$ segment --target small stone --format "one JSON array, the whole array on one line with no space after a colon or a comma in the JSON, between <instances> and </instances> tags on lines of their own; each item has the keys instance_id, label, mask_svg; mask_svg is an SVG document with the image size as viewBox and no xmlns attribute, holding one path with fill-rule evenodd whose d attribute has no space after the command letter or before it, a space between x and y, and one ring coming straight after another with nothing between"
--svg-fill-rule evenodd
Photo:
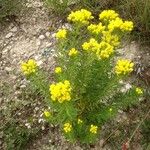
<instances>
[{"instance_id":1,"label":"small stone","mask_svg":"<svg viewBox=\"0 0 150 150\"><path fill-rule=\"evenodd\" d=\"M37 61L41 59L39 55L38 54L33 58Z\"/></svg>"},{"instance_id":2,"label":"small stone","mask_svg":"<svg viewBox=\"0 0 150 150\"><path fill-rule=\"evenodd\" d=\"M21 85L20 88L22 89L26 87L26 85Z\"/></svg>"},{"instance_id":3,"label":"small stone","mask_svg":"<svg viewBox=\"0 0 150 150\"><path fill-rule=\"evenodd\" d=\"M42 130L45 130L45 128L46 127L42 126Z\"/></svg>"},{"instance_id":4,"label":"small stone","mask_svg":"<svg viewBox=\"0 0 150 150\"><path fill-rule=\"evenodd\" d=\"M132 85L128 83L125 85L126 90L127 89L128 90L132 88Z\"/></svg>"},{"instance_id":5,"label":"small stone","mask_svg":"<svg viewBox=\"0 0 150 150\"><path fill-rule=\"evenodd\" d=\"M17 32L17 27L14 27L9 31L13 32Z\"/></svg>"},{"instance_id":6,"label":"small stone","mask_svg":"<svg viewBox=\"0 0 150 150\"><path fill-rule=\"evenodd\" d=\"M39 110L39 107L35 107L35 111Z\"/></svg>"},{"instance_id":7,"label":"small stone","mask_svg":"<svg viewBox=\"0 0 150 150\"><path fill-rule=\"evenodd\" d=\"M6 54L8 51L8 49L5 49L1 52L4 54Z\"/></svg>"},{"instance_id":8,"label":"small stone","mask_svg":"<svg viewBox=\"0 0 150 150\"><path fill-rule=\"evenodd\" d=\"M8 73L9 72L12 70L10 67L5 67L5 69Z\"/></svg>"},{"instance_id":9,"label":"small stone","mask_svg":"<svg viewBox=\"0 0 150 150\"><path fill-rule=\"evenodd\" d=\"M55 49L51 49L51 52L55 52Z\"/></svg>"},{"instance_id":10,"label":"small stone","mask_svg":"<svg viewBox=\"0 0 150 150\"><path fill-rule=\"evenodd\" d=\"M40 123L44 120L40 119L39 118L38 123Z\"/></svg>"},{"instance_id":11,"label":"small stone","mask_svg":"<svg viewBox=\"0 0 150 150\"><path fill-rule=\"evenodd\" d=\"M119 109L118 112L122 114L123 112L123 111Z\"/></svg>"},{"instance_id":12,"label":"small stone","mask_svg":"<svg viewBox=\"0 0 150 150\"><path fill-rule=\"evenodd\" d=\"M21 114L19 111L18 115L20 116Z\"/></svg>"},{"instance_id":13,"label":"small stone","mask_svg":"<svg viewBox=\"0 0 150 150\"><path fill-rule=\"evenodd\" d=\"M46 44L46 47L51 47L52 45L51 41L50 43Z\"/></svg>"},{"instance_id":14,"label":"small stone","mask_svg":"<svg viewBox=\"0 0 150 150\"><path fill-rule=\"evenodd\" d=\"M45 36L44 35L40 35L39 38L41 40L45 39Z\"/></svg>"},{"instance_id":15,"label":"small stone","mask_svg":"<svg viewBox=\"0 0 150 150\"><path fill-rule=\"evenodd\" d=\"M29 129L32 127L29 125L26 127Z\"/></svg>"},{"instance_id":16,"label":"small stone","mask_svg":"<svg viewBox=\"0 0 150 150\"><path fill-rule=\"evenodd\" d=\"M30 123L25 123L25 126L28 126L29 124Z\"/></svg>"},{"instance_id":17,"label":"small stone","mask_svg":"<svg viewBox=\"0 0 150 150\"><path fill-rule=\"evenodd\" d=\"M49 142L50 143L53 141L50 139Z\"/></svg>"},{"instance_id":18,"label":"small stone","mask_svg":"<svg viewBox=\"0 0 150 150\"><path fill-rule=\"evenodd\" d=\"M42 65L43 63L43 61L41 60L39 61L37 61L38 66Z\"/></svg>"},{"instance_id":19,"label":"small stone","mask_svg":"<svg viewBox=\"0 0 150 150\"><path fill-rule=\"evenodd\" d=\"M54 39L56 35L56 33L53 33L52 36Z\"/></svg>"},{"instance_id":20,"label":"small stone","mask_svg":"<svg viewBox=\"0 0 150 150\"><path fill-rule=\"evenodd\" d=\"M51 34L49 33L51 32L47 32L45 33L46 37L48 37L49 38Z\"/></svg>"},{"instance_id":21,"label":"small stone","mask_svg":"<svg viewBox=\"0 0 150 150\"><path fill-rule=\"evenodd\" d=\"M44 116L43 115L43 114L44 113L40 114L40 117Z\"/></svg>"},{"instance_id":22,"label":"small stone","mask_svg":"<svg viewBox=\"0 0 150 150\"><path fill-rule=\"evenodd\" d=\"M7 39L8 39L13 36L13 33L12 32L8 33L5 37Z\"/></svg>"},{"instance_id":23,"label":"small stone","mask_svg":"<svg viewBox=\"0 0 150 150\"><path fill-rule=\"evenodd\" d=\"M41 45L41 41L39 39L36 41L36 45L39 46Z\"/></svg>"}]
</instances>

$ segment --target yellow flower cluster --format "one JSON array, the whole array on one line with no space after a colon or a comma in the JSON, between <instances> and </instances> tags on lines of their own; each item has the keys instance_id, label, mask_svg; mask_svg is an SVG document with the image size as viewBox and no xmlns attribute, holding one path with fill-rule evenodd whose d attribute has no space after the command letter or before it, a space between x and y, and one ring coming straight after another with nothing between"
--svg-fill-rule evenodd
<instances>
[{"instance_id":1,"label":"yellow flower cluster","mask_svg":"<svg viewBox=\"0 0 150 150\"><path fill-rule=\"evenodd\" d=\"M143 90L141 88L137 87L136 89L136 93L140 95L143 94Z\"/></svg>"},{"instance_id":2,"label":"yellow flower cluster","mask_svg":"<svg viewBox=\"0 0 150 150\"><path fill-rule=\"evenodd\" d=\"M94 38L92 38L88 41L90 42L84 42L82 46L83 50L97 52L95 51L99 50L100 45L99 44Z\"/></svg>"},{"instance_id":3,"label":"yellow flower cluster","mask_svg":"<svg viewBox=\"0 0 150 150\"><path fill-rule=\"evenodd\" d=\"M131 21L126 21L122 22L124 21L120 18L118 17L114 20L110 21L110 23L108 25L109 32L110 30L111 32L115 30L115 29L119 29L124 32L132 31L133 27L133 22Z\"/></svg>"},{"instance_id":4,"label":"yellow flower cluster","mask_svg":"<svg viewBox=\"0 0 150 150\"><path fill-rule=\"evenodd\" d=\"M102 23L97 24L99 25L94 24L90 24L87 28L91 33L99 35L97 34L99 34L103 31L105 30L105 26L102 25Z\"/></svg>"},{"instance_id":5,"label":"yellow flower cluster","mask_svg":"<svg viewBox=\"0 0 150 150\"><path fill-rule=\"evenodd\" d=\"M120 44L119 37L117 35L113 34L112 33L108 31L104 31L103 33L102 40L108 43L112 46L116 47Z\"/></svg>"},{"instance_id":6,"label":"yellow flower cluster","mask_svg":"<svg viewBox=\"0 0 150 150\"><path fill-rule=\"evenodd\" d=\"M55 73L58 74L62 72L62 68L60 67L56 67L55 69Z\"/></svg>"},{"instance_id":7,"label":"yellow flower cluster","mask_svg":"<svg viewBox=\"0 0 150 150\"><path fill-rule=\"evenodd\" d=\"M108 21L113 20L119 16L120 15L113 10L105 10L103 11L99 14L99 19L103 21Z\"/></svg>"},{"instance_id":8,"label":"yellow flower cluster","mask_svg":"<svg viewBox=\"0 0 150 150\"><path fill-rule=\"evenodd\" d=\"M67 34L67 30L65 29L60 29L56 34L56 38L59 39L65 39Z\"/></svg>"},{"instance_id":9,"label":"yellow flower cluster","mask_svg":"<svg viewBox=\"0 0 150 150\"><path fill-rule=\"evenodd\" d=\"M76 48L71 48L73 49L70 49L68 55L71 56L76 56L78 54L78 50L74 49Z\"/></svg>"},{"instance_id":10,"label":"yellow flower cluster","mask_svg":"<svg viewBox=\"0 0 150 150\"><path fill-rule=\"evenodd\" d=\"M115 67L115 71L117 75L124 75L129 73L133 71L133 69L134 63L133 63L129 60L121 59L123 60L118 60L116 66Z\"/></svg>"},{"instance_id":11,"label":"yellow flower cluster","mask_svg":"<svg viewBox=\"0 0 150 150\"><path fill-rule=\"evenodd\" d=\"M91 125L90 128L90 132L94 134L97 134L98 127L94 125Z\"/></svg>"},{"instance_id":12,"label":"yellow flower cluster","mask_svg":"<svg viewBox=\"0 0 150 150\"><path fill-rule=\"evenodd\" d=\"M48 111L44 111L44 113L45 117L49 118L51 115L52 114Z\"/></svg>"},{"instance_id":13,"label":"yellow flower cluster","mask_svg":"<svg viewBox=\"0 0 150 150\"><path fill-rule=\"evenodd\" d=\"M37 68L37 62L36 64L35 60L31 59L26 62L23 62L21 65L21 69L22 71L25 75L29 75L36 72Z\"/></svg>"},{"instance_id":14,"label":"yellow flower cluster","mask_svg":"<svg viewBox=\"0 0 150 150\"><path fill-rule=\"evenodd\" d=\"M119 29L124 32L132 31L133 27L133 22L131 21L123 21L120 17L119 19L119 14L117 13L113 10L106 10L102 11L99 15L99 19L103 21L108 23L108 30L111 32L115 30L115 29Z\"/></svg>"},{"instance_id":15,"label":"yellow flower cluster","mask_svg":"<svg viewBox=\"0 0 150 150\"><path fill-rule=\"evenodd\" d=\"M107 43L102 41L99 45L100 45L99 49L96 53L98 57L102 59L109 58L109 57L114 51L113 46L111 46L111 45Z\"/></svg>"},{"instance_id":16,"label":"yellow flower cluster","mask_svg":"<svg viewBox=\"0 0 150 150\"><path fill-rule=\"evenodd\" d=\"M124 21L124 22L121 27L121 30L124 31L132 31L134 26L133 27L133 22L131 21Z\"/></svg>"},{"instance_id":17,"label":"yellow flower cluster","mask_svg":"<svg viewBox=\"0 0 150 150\"><path fill-rule=\"evenodd\" d=\"M64 129L63 127L65 133L71 132L72 130L72 125L69 123L65 123L64 125Z\"/></svg>"},{"instance_id":18,"label":"yellow flower cluster","mask_svg":"<svg viewBox=\"0 0 150 150\"><path fill-rule=\"evenodd\" d=\"M68 17L67 19L70 21L77 23L84 24L82 25L89 24L89 20L90 20L94 18L91 13L91 12L84 9L79 10L74 12L71 12L71 13Z\"/></svg>"},{"instance_id":19,"label":"yellow flower cluster","mask_svg":"<svg viewBox=\"0 0 150 150\"><path fill-rule=\"evenodd\" d=\"M65 101L70 101L71 99L71 95L70 97L71 92L71 88L70 83L68 80L65 80L63 84L63 82L59 82L55 84L50 85L51 100L52 99L54 101L58 100L59 103L61 103Z\"/></svg>"},{"instance_id":20,"label":"yellow flower cluster","mask_svg":"<svg viewBox=\"0 0 150 150\"><path fill-rule=\"evenodd\" d=\"M115 30L116 29L120 29L121 25L122 27L123 22L121 18L117 17L116 19L110 21L110 23L108 25L109 32L110 30L111 32Z\"/></svg>"},{"instance_id":21,"label":"yellow flower cluster","mask_svg":"<svg viewBox=\"0 0 150 150\"><path fill-rule=\"evenodd\" d=\"M82 46L83 50L89 51L89 52L91 51L96 53L94 54L96 54L98 58L102 59L109 58L109 57L114 51L113 47L114 49L114 47L110 45L110 44L103 41L100 43L99 43L93 38L91 38L89 42L82 43L84 44Z\"/></svg>"}]
</instances>

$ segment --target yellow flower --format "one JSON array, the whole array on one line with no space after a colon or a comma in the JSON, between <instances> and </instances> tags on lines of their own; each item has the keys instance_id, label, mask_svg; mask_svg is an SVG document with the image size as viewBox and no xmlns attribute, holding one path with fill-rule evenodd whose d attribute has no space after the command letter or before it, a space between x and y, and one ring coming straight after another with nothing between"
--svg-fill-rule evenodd
<instances>
[{"instance_id":1,"label":"yellow flower","mask_svg":"<svg viewBox=\"0 0 150 150\"><path fill-rule=\"evenodd\" d=\"M110 21L110 23L108 25L108 30L111 32L115 30L116 29L120 29L123 24L123 22L121 18L118 17L114 20Z\"/></svg>"},{"instance_id":2,"label":"yellow flower","mask_svg":"<svg viewBox=\"0 0 150 150\"><path fill-rule=\"evenodd\" d=\"M99 19L105 21L110 21L115 19L120 15L113 10L105 10L103 11L99 14Z\"/></svg>"},{"instance_id":3,"label":"yellow flower","mask_svg":"<svg viewBox=\"0 0 150 150\"><path fill-rule=\"evenodd\" d=\"M70 50L68 54L70 56L74 56L78 54L78 51L74 48L70 49Z\"/></svg>"},{"instance_id":4,"label":"yellow flower","mask_svg":"<svg viewBox=\"0 0 150 150\"><path fill-rule=\"evenodd\" d=\"M137 87L136 89L136 93L140 95L143 94L143 90L141 88Z\"/></svg>"},{"instance_id":5,"label":"yellow flower","mask_svg":"<svg viewBox=\"0 0 150 150\"><path fill-rule=\"evenodd\" d=\"M126 21L122 22L124 21L120 18L118 17L114 20L110 21L110 23L108 25L108 30L111 32L115 30L115 29L119 29L123 32L132 31L133 29L133 22L131 21Z\"/></svg>"},{"instance_id":6,"label":"yellow flower","mask_svg":"<svg viewBox=\"0 0 150 150\"><path fill-rule=\"evenodd\" d=\"M103 41L98 45L100 45L98 50L97 50L96 54L98 57L98 58L102 59L109 58L112 53L114 52L113 48L114 47L109 44Z\"/></svg>"},{"instance_id":7,"label":"yellow flower","mask_svg":"<svg viewBox=\"0 0 150 150\"><path fill-rule=\"evenodd\" d=\"M91 125L90 128L90 132L94 134L97 134L97 131L98 127L94 125Z\"/></svg>"},{"instance_id":8,"label":"yellow flower","mask_svg":"<svg viewBox=\"0 0 150 150\"><path fill-rule=\"evenodd\" d=\"M105 26L102 26L102 23L97 24L99 25L92 24L87 27L87 28L90 32L94 34L98 34L105 30Z\"/></svg>"},{"instance_id":9,"label":"yellow flower","mask_svg":"<svg viewBox=\"0 0 150 150\"><path fill-rule=\"evenodd\" d=\"M64 102L65 101L70 101L71 99L71 95L70 97L71 92L71 88L70 83L68 80L65 80L63 84L63 82L59 82L55 84L50 85L50 89L48 90L50 90L51 98L53 101L57 101L56 100L60 103Z\"/></svg>"},{"instance_id":10,"label":"yellow flower","mask_svg":"<svg viewBox=\"0 0 150 150\"><path fill-rule=\"evenodd\" d=\"M65 123L64 126L63 130L64 128L64 132L66 132L67 133L72 131L72 125L69 123Z\"/></svg>"},{"instance_id":11,"label":"yellow flower","mask_svg":"<svg viewBox=\"0 0 150 150\"><path fill-rule=\"evenodd\" d=\"M51 113L48 111L44 111L44 114L47 118L51 116Z\"/></svg>"},{"instance_id":12,"label":"yellow flower","mask_svg":"<svg viewBox=\"0 0 150 150\"><path fill-rule=\"evenodd\" d=\"M116 47L120 44L119 37L117 35L113 34L112 33L108 31L104 31L103 33L102 40L108 43L112 46Z\"/></svg>"},{"instance_id":13,"label":"yellow flower","mask_svg":"<svg viewBox=\"0 0 150 150\"><path fill-rule=\"evenodd\" d=\"M67 30L65 29L60 29L56 34L56 38L59 39L65 39L67 34Z\"/></svg>"},{"instance_id":14,"label":"yellow flower","mask_svg":"<svg viewBox=\"0 0 150 150\"><path fill-rule=\"evenodd\" d=\"M60 67L56 67L55 69L55 73L58 74L62 72L62 68Z\"/></svg>"},{"instance_id":15,"label":"yellow flower","mask_svg":"<svg viewBox=\"0 0 150 150\"><path fill-rule=\"evenodd\" d=\"M116 66L115 67L115 71L117 75L124 75L129 73L133 71L134 63L133 63L129 60L121 59L123 60L118 60Z\"/></svg>"},{"instance_id":16,"label":"yellow flower","mask_svg":"<svg viewBox=\"0 0 150 150\"><path fill-rule=\"evenodd\" d=\"M79 119L78 120L78 124L82 124L83 122L83 120Z\"/></svg>"},{"instance_id":17,"label":"yellow flower","mask_svg":"<svg viewBox=\"0 0 150 150\"><path fill-rule=\"evenodd\" d=\"M22 71L25 75L29 75L36 72L37 68L37 62L36 64L35 60L31 59L26 62L23 62L21 65L21 69Z\"/></svg>"},{"instance_id":18,"label":"yellow flower","mask_svg":"<svg viewBox=\"0 0 150 150\"><path fill-rule=\"evenodd\" d=\"M78 23L85 25L89 23L89 19L90 20L94 18L91 13L91 12L84 9L83 9L73 12L72 11L70 15L69 13L68 19L67 17L68 21L70 21Z\"/></svg>"},{"instance_id":19,"label":"yellow flower","mask_svg":"<svg viewBox=\"0 0 150 150\"><path fill-rule=\"evenodd\" d=\"M83 50L89 51L93 51L94 52L98 50L100 46L98 42L93 38L91 38L89 42L84 42L82 46Z\"/></svg>"},{"instance_id":20,"label":"yellow flower","mask_svg":"<svg viewBox=\"0 0 150 150\"><path fill-rule=\"evenodd\" d=\"M131 21L126 21L120 26L122 27L120 27L122 31L132 31L133 29L133 22Z\"/></svg>"}]
</instances>

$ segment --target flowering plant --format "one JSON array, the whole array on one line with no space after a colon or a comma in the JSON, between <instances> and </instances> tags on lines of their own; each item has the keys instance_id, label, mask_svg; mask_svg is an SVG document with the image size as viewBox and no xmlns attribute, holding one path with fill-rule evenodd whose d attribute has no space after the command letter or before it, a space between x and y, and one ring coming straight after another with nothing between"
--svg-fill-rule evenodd
<instances>
[{"instance_id":1,"label":"flowering plant","mask_svg":"<svg viewBox=\"0 0 150 150\"><path fill-rule=\"evenodd\" d=\"M123 85L120 84L120 80L124 80L134 69L134 63L129 60L123 59L116 60L115 56L117 53L116 49L121 46L121 38L133 29L133 23L130 21L123 21L114 10L105 10L99 14L99 18L100 22L97 24L90 24L90 21L94 18L90 12L84 9L78 10L80 11L71 12L67 19L72 25L72 29L61 29L55 34L58 41L56 45L56 62L57 66L54 71L55 80L48 87L47 83L42 80L44 78L39 78L41 74L35 62L32 60L22 64L22 70L28 77L31 81L35 81L37 77L40 82L40 85L37 84L42 93L46 97L48 104L53 109L49 113L45 111L45 116L53 123L59 123L60 127L64 133L65 137L72 141L78 140L84 143L93 143L95 140L104 123L111 119L116 115L119 109L123 109L137 102L139 95L143 95L143 90L140 88L135 86L123 92L121 89Z\"/></svg>"}]
</instances>

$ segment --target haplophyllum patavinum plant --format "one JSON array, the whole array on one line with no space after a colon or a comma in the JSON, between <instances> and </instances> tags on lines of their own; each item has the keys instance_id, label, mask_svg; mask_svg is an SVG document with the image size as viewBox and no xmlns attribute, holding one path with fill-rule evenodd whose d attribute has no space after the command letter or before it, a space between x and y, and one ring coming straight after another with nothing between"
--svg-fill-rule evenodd
<instances>
[{"instance_id":1,"label":"haplophyllum patavinum plant","mask_svg":"<svg viewBox=\"0 0 150 150\"><path fill-rule=\"evenodd\" d=\"M122 37L132 31L133 27L133 23L130 21L123 21L114 10L105 10L99 14L99 18L100 22L97 24L90 24L90 21L94 18L90 12L84 9L83 9L70 13L67 19L72 25L72 29L61 29L55 34L58 41L56 45L56 64L57 66L54 71L54 75L55 79L53 83L51 83L48 90L48 85L43 86L46 82L41 81L42 86L36 85L38 83L33 82L41 91L45 97L47 97L50 106L53 110L44 112L46 119L52 123L58 123L64 134L70 141L80 141L84 143L94 143L103 124L114 117L117 113L119 109L123 109L138 102L139 96L143 95L143 91L141 88L134 86L122 93L122 86L119 82L124 80L133 71L134 63L129 60L123 59L115 60L116 50L121 44ZM38 78L38 81L40 81L41 72L34 60L29 60L22 64L22 70L29 80L34 81Z\"/></svg>"}]
</instances>

